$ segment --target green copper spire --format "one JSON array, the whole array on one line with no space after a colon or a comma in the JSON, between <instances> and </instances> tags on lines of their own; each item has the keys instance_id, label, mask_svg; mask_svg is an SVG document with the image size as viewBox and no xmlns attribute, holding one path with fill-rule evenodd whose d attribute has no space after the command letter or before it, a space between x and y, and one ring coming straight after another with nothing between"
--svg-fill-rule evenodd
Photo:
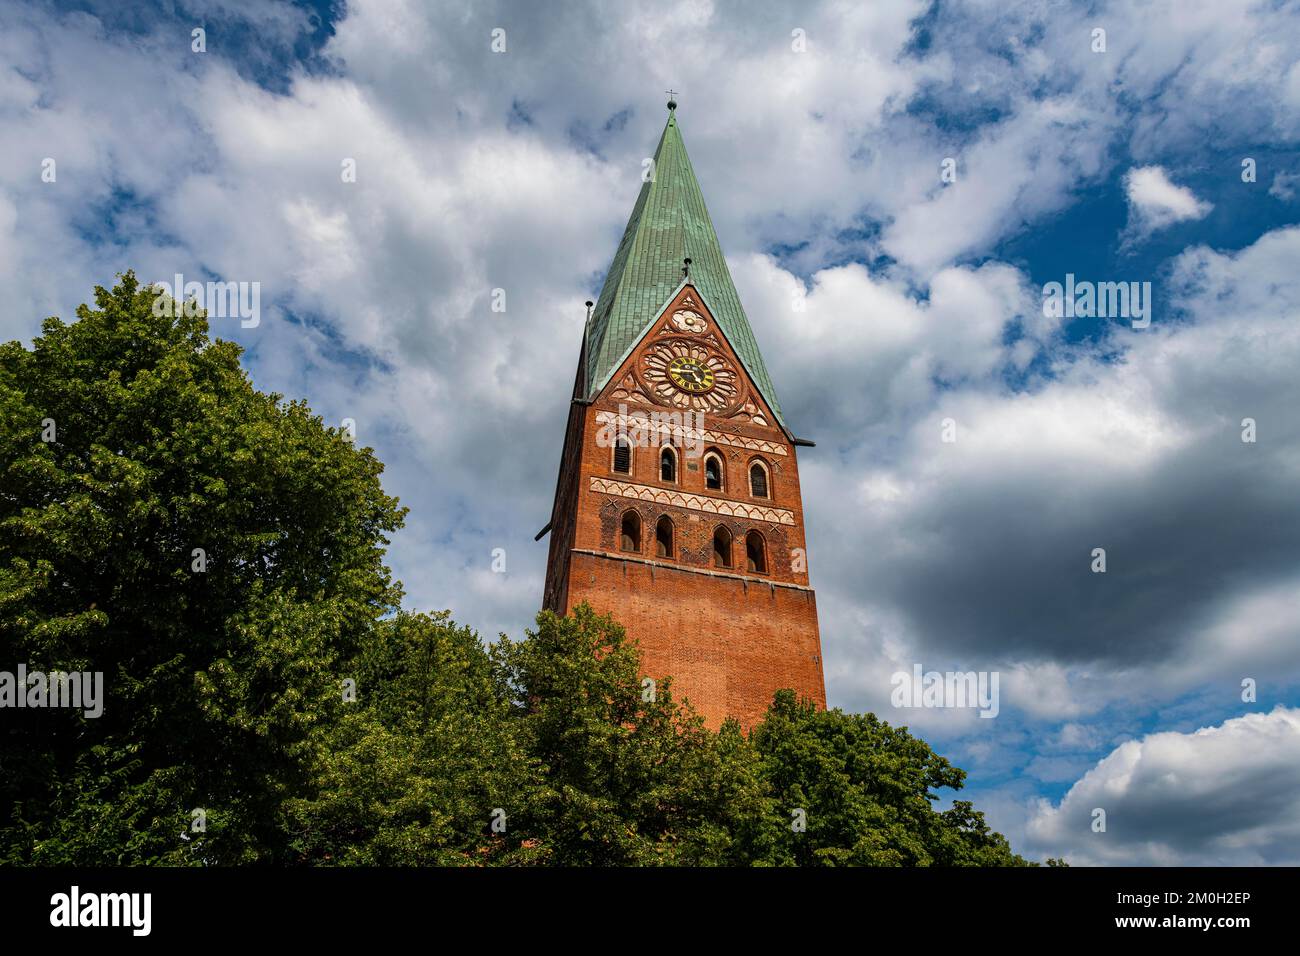
<instances>
[{"instance_id":1,"label":"green copper spire","mask_svg":"<svg viewBox=\"0 0 1300 956\"><path fill-rule=\"evenodd\" d=\"M683 260L690 258L689 276L744 365L745 369L784 429L785 425L771 381L737 293L676 123L675 102L669 101L669 117L655 154L652 177L643 185L586 330L586 367L587 399L596 395L683 282Z\"/></svg>"}]
</instances>

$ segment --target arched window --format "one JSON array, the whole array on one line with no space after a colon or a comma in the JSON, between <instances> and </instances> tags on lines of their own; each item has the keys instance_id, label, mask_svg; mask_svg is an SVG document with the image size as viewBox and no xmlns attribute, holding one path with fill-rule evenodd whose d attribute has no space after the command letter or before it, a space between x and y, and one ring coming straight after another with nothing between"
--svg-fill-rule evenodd
<instances>
[{"instance_id":1,"label":"arched window","mask_svg":"<svg viewBox=\"0 0 1300 956\"><path fill-rule=\"evenodd\" d=\"M732 542L731 533L724 527L720 526L715 530L713 538L713 563L715 567L728 568L732 566L731 556Z\"/></svg>"},{"instance_id":2,"label":"arched window","mask_svg":"<svg viewBox=\"0 0 1300 956\"><path fill-rule=\"evenodd\" d=\"M721 456L715 452L708 452L705 456L704 466L705 470L706 488L716 490L722 490L724 486L723 473L723 464Z\"/></svg>"},{"instance_id":3,"label":"arched window","mask_svg":"<svg viewBox=\"0 0 1300 956\"><path fill-rule=\"evenodd\" d=\"M623 551L640 553L641 549L641 520L639 514L634 511L629 511L623 514L621 525L621 547Z\"/></svg>"},{"instance_id":4,"label":"arched window","mask_svg":"<svg viewBox=\"0 0 1300 956\"><path fill-rule=\"evenodd\" d=\"M613 471L629 475L631 471L631 445L627 438L619 437L615 443L613 459Z\"/></svg>"},{"instance_id":5,"label":"arched window","mask_svg":"<svg viewBox=\"0 0 1300 956\"><path fill-rule=\"evenodd\" d=\"M749 531L746 536L746 555L748 571L758 573L766 573L766 560L764 539L758 531Z\"/></svg>"},{"instance_id":6,"label":"arched window","mask_svg":"<svg viewBox=\"0 0 1300 956\"><path fill-rule=\"evenodd\" d=\"M675 450L670 446L666 446L661 450L660 461L660 478L662 482L675 483L677 470Z\"/></svg>"},{"instance_id":7,"label":"arched window","mask_svg":"<svg viewBox=\"0 0 1300 956\"><path fill-rule=\"evenodd\" d=\"M657 557L672 559L673 555L673 524L670 518L665 515L659 518L655 528L656 548Z\"/></svg>"},{"instance_id":8,"label":"arched window","mask_svg":"<svg viewBox=\"0 0 1300 956\"><path fill-rule=\"evenodd\" d=\"M768 474L765 464L756 459L751 465L749 474L751 487L751 493L752 497L769 498L769 487Z\"/></svg>"}]
</instances>

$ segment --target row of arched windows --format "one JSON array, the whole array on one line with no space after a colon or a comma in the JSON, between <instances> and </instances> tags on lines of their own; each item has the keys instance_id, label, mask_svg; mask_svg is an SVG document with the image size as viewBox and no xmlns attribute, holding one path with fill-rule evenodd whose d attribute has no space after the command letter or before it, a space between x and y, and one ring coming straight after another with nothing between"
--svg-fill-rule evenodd
<instances>
[{"instance_id":1,"label":"row of arched windows","mask_svg":"<svg viewBox=\"0 0 1300 956\"><path fill-rule=\"evenodd\" d=\"M705 486L708 490L726 490L726 469L722 454L715 448L709 448L704 455ZM750 496L758 498L771 498L770 474L766 462L756 458L751 461L748 474ZM679 472L677 449L671 445L664 445L659 454L659 477L662 482L677 484ZM619 437L616 442L613 455L613 472L631 475L632 463L632 445L626 437Z\"/></svg>"},{"instance_id":2,"label":"row of arched windows","mask_svg":"<svg viewBox=\"0 0 1300 956\"><path fill-rule=\"evenodd\" d=\"M744 537L744 567L749 573L766 573L768 564L764 537L756 530L750 530ZM623 513L620 530L620 549L626 552L641 553L642 523L640 515L634 509ZM720 525L714 531L712 541L712 563L715 568L734 569L733 536L729 529ZM675 544L675 530L672 520L666 515L662 515L655 524L655 556L671 560L676 557Z\"/></svg>"}]
</instances>

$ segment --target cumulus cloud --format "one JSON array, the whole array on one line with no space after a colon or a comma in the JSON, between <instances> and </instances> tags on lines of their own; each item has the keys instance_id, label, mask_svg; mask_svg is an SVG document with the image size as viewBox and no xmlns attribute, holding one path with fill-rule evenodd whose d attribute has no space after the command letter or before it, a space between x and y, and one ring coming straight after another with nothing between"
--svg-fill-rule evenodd
<instances>
[{"instance_id":1,"label":"cumulus cloud","mask_svg":"<svg viewBox=\"0 0 1300 956\"><path fill-rule=\"evenodd\" d=\"M3 277L13 335L30 329L33 316L72 309L62 298L130 261L152 278L179 271L261 279L284 319L251 331L219 329L246 342L260 382L310 399L331 421L350 416L389 464L389 485L415 509L392 554L416 605L449 605L488 630L516 629L532 608L544 553L530 538L547 517L563 411L582 308L610 257L662 118L627 114L630 84L654 85L649 55L619 84L583 82L623 50L727 42L736 67L720 87L684 56L682 126L791 421L823 442L803 466L815 554L835 694L856 705L877 703L878 675L925 653L997 658L1023 708L1043 716L1073 716L1103 704L1093 673L1167 658L1226 591L1198 542L1222 521L1221 553L1252 566L1280 567L1291 556L1251 519L1264 498L1278 538L1286 533L1267 473L1258 493L1226 498L1216 492L1243 464L1211 450L1210 427L1226 435L1239 405L1256 411L1289 394L1285 381L1257 377L1259 361L1287 355L1293 337L1267 313L1240 327L1211 324L1119 343L1125 361L1063 344L1021 271L1007 263L953 264L1062 202L1105 170L1105 145L1116 126L1113 62L1072 46L1071 19L971 8L931 26L944 52L903 61L921 4L882 5L852 15L816 7L796 25L811 39L804 53L705 4L680 7L701 34L664 31L662 17L593 18L582 59L562 55L563 24L530 8L489 4L455 25L425 6L353 4L326 49L339 71L293 77L288 95L263 90L217 56L184 73L168 69L160 37L111 34L89 17L66 18L58 43L39 43L40 24L20 17L4 35L16 67L5 86L15 109L3 115L23 151L7 169L0 238L18 259L60 248L43 270L16 268ZM1112 49L1143 64L1122 79L1136 95L1156 88L1209 20L1179 17L1178 36L1112 29ZM876 241L898 264L880 271L858 264L789 271L836 246L823 238L865 205L888 223ZM949 148L902 106L929 86L946 84L960 109L996 106L1005 116ZM1152 166L1129 180L1143 215L1185 215L1202 205ZM117 246L84 244L78 210L100 203L121 217L123 193L141 218L139 230L116 229ZM1182 268L1187 282L1230 281L1237 259L1199 251ZM507 548L510 586L486 592L475 582L493 547ZM116 113L113 88L182 120L155 129L146 112ZM786 264L750 249L765 239L813 236ZM40 191L32 173L46 151L66 158L59 188ZM1158 556L1169 512L1188 516L1172 563ZM1103 584L1083 569L1092 546L1109 546L1114 569ZM1238 82L1231 62L1201 73L1202 97ZM864 619L893 650L868 662L857 652ZM1041 44L1011 44L1027 77L1008 70L995 45L1039 32ZM1054 76L1065 63L1076 83L1035 99L1025 90ZM1272 419L1262 459L1285 463L1285 439ZM951 151L959 158L957 183L938 184L938 161ZM1156 566L1195 597L1185 602L1150 577ZM196 162L168 162L188 139L202 146ZM493 55L488 42L494 25L507 29L508 52ZM958 443L939 443L939 421L958 422ZM846 500L856 509L848 522L821 504ZM342 160L356 160L357 183L340 181ZM507 312L490 311L495 288L505 290ZM1026 388L1007 390L1007 375L1029 374ZM128 147L134 139L159 145L148 157ZM438 98L454 76L474 78ZM1028 693L1060 683L1072 693Z\"/></svg>"},{"instance_id":2,"label":"cumulus cloud","mask_svg":"<svg viewBox=\"0 0 1300 956\"><path fill-rule=\"evenodd\" d=\"M1126 231L1131 240L1139 240L1176 223L1204 218L1213 209L1213 204L1197 198L1189 188L1177 185L1170 180L1167 172L1160 166L1145 166L1130 170L1124 178L1130 216Z\"/></svg>"},{"instance_id":3,"label":"cumulus cloud","mask_svg":"<svg viewBox=\"0 0 1300 956\"><path fill-rule=\"evenodd\" d=\"M1268 191L1270 195L1284 202L1288 202L1294 199L1297 193L1297 188L1300 184L1300 173L1279 172L1275 175Z\"/></svg>"},{"instance_id":4,"label":"cumulus cloud","mask_svg":"<svg viewBox=\"0 0 1300 956\"><path fill-rule=\"evenodd\" d=\"M803 467L834 697L856 707L880 702L879 676L915 658L963 653L1003 667L1021 708L1044 717L1077 715L1103 705L1101 672L1169 659L1196 626L1221 635L1230 586L1200 543L1223 523L1220 551L1232 566L1280 569L1290 557L1279 493L1289 446L1274 409L1291 395L1283 376L1258 375L1284 361L1294 336L1257 302L1250 326L1212 322L1235 303L1188 291L1185 304L1207 322L1116 344L1125 360L1064 343L1018 267L955 262L1055 208L1105 171L1106 144L1117 128L1114 63L1073 45L1075 15L965 7L931 25L933 54L908 56L923 3L812 9L776 33L711 5L680 5L697 32L666 31L663 16L601 17L502 4L477 6L467 21L419 4L352 4L324 50L336 71L293 74L286 93L263 89L216 54L200 60L162 34L119 34L84 14L63 17L54 43L38 18L7 10L3 120L18 148L0 174L0 244L15 264L0 277L10 335L28 335L41 314L70 313L89 285L132 263L149 279L179 272L261 280L275 318L255 330L217 329L247 345L260 384L307 398L332 422L349 416L389 464L388 485L413 507L410 528L394 542L393 558L416 606L450 606L487 631L517 630L535 605L544 551L530 540L547 515L582 308L611 256L663 115L629 110L633 87L668 86L655 65L673 59L685 136L791 422L822 442ZM1159 88L1211 21L1193 15L1168 32L1112 29L1112 49L1141 65L1122 76L1135 98ZM1242 408L1265 416L1255 489L1233 498L1218 490L1242 480L1243 460L1214 450ZM821 265L865 208L886 225L864 244L889 254L893 266ZM1002 115L970 134L938 132L906 105L943 87L955 109ZM1185 283L1230 282L1237 298L1251 291L1238 258L1200 251L1183 265ZM1203 69L1196 94L1213 101L1239 81L1235 58ZM509 577L486 589L479 576L494 547L507 548ZM718 83L709 57L682 54L722 42L734 67ZM1115 568L1104 583L1078 569L1104 544ZM113 244L84 242L95 212L112 218ZM60 183L45 188L34 173L46 153L60 157ZM807 246L779 260L758 250L767 242L800 238ZM938 162L951 152L959 159L956 184L939 184ZM1241 29L1285 33L1265 10ZM631 48L648 51L619 74L605 69ZM508 52L495 55L488 44L495 26L507 29ZM939 443L939 422L958 422L958 443ZM563 52L572 35L585 37L582 58ZM340 180L343 160L356 161L357 182ZM490 311L493 289L505 291L506 312ZM121 92L154 110L119 109ZM796 27L810 39L803 53L789 42ZM1016 70L997 52L1011 36ZM1030 695L1059 683L1071 693Z\"/></svg>"},{"instance_id":5,"label":"cumulus cloud","mask_svg":"<svg viewBox=\"0 0 1300 956\"><path fill-rule=\"evenodd\" d=\"M1085 349L1028 389L1014 394L993 374L940 388L924 370L917 390L903 392L878 383L859 386L840 399L889 420L879 436L830 461L808 455L806 495L841 496L856 483L858 508L812 519L812 543L823 590L860 605L889 607L914 656L949 656L978 669L1005 668L1004 704L1057 720L1089 714L1154 683L1172 695L1234 669L1255 666L1295 680L1300 665L1293 599L1300 581L1300 510L1288 490L1299 476L1300 434L1288 409L1300 403L1294 369L1300 366L1300 286L1283 263L1300 254L1300 229L1273 232L1237 254L1195 248L1177 259L1171 289L1192 321L1120 333L1097 349ZM833 649L859 665L882 650L847 621ZM1243 420L1268 423L1268 440L1243 442ZM957 422L957 442L944 444L939 425L945 417ZM1103 575L1091 571L1093 549L1105 548L1109 563ZM856 353L837 357L846 367L871 356ZM867 701L879 702L885 688L877 685ZM792 348L777 361L799 358Z\"/></svg>"},{"instance_id":6,"label":"cumulus cloud","mask_svg":"<svg viewBox=\"0 0 1300 956\"><path fill-rule=\"evenodd\" d=\"M1268 713L1252 713L1189 733L1159 732L1121 744L1076 782L1058 805L1041 804L1027 826L1027 836L1046 853L1063 856L1075 865L1300 865L1300 710L1279 706ZM1105 832L1093 832L1096 809L1105 810Z\"/></svg>"},{"instance_id":7,"label":"cumulus cloud","mask_svg":"<svg viewBox=\"0 0 1300 956\"><path fill-rule=\"evenodd\" d=\"M999 247L1114 183L1123 162L1133 227L1142 234L1207 215L1210 201L1169 179L1182 153L1212 138L1287 144L1300 137L1300 21L1286 10L1243 0L1073 7L953 2L931 17L927 1L744 8L687 0L659 8L518 3L351 2L316 55L267 81L271 56L226 48L234 29L210 29L206 56L190 53L188 19L236 17L288 52L315 28L301 13L191 0L177 21L119 30L111 4L72 14L12 5L0 8L0 300L0 336L25 338L130 264L146 279L207 276L262 281L264 316L258 329L215 328L245 345L258 386L307 399L331 423L349 416L386 463L385 485L413 509L390 554L413 608L447 607L485 634L518 633L538 607L546 548L531 537L548 518L585 300L599 289L665 116L658 90L677 89L684 137L789 421L819 447L801 450L800 463L831 704L890 713L889 675L912 667L1002 672L1001 716L911 711L899 722L951 735L978 767L1062 780L1134 728L1133 715L1200 688L1225 695L1252 672L1296 680L1300 449L1298 230L1279 228L1230 249L1195 247L1170 261L1152 327L1080 339L1043 312L1026 262L998 260ZM1095 22L1108 25L1107 53L1089 48ZM44 157L58 159L58 183L40 182ZM1108 551L1106 575L1088 570L1094 547ZM506 575L488 571L496 547L506 549ZM1257 422L1258 441L1240 441L1244 418ZM940 440L945 417L957 423L957 442ZM491 50L493 29L506 30L506 52ZM356 183L339 177L344 160L356 161ZM1279 173L1271 190L1280 199L1293 185ZM956 182L941 180L944 159L956 161Z\"/></svg>"}]
</instances>

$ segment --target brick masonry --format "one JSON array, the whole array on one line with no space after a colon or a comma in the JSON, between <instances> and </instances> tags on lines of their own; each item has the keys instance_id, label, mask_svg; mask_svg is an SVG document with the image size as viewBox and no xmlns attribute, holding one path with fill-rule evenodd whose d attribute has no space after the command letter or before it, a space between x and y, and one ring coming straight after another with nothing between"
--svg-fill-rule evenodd
<instances>
[{"instance_id":1,"label":"brick masonry","mask_svg":"<svg viewBox=\"0 0 1300 956\"><path fill-rule=\"evenodd\" d=\"M761 718L777 689L789 688L825 707L825 695L815 596L810 586L796 452L692 285L688 284L650 328L590 404L576 399L571 407L553 515L544 606L563 613L585 600L600 613L610 612L642 647L644 672L655 679L672 676L675 696L687 698L712 728L731 715L748 727ZM702 445L718 454L725 468L722 490L706 489L704 459L679 454L676 481L660 480L658 438L633 449L630 475L614 472L614 449L596 439L621 413L670 411L662 384L647 374L649 354L663 343L698 345L736 375L721 407L705 410ZM762 536L767 566L764 572L746 570L745 536L754 530ZM732 567L715 567L712 545L714 532L721 525L732 533ZM640 517L640 549L631 552L621 549L622 518L631 510ZM753 462L762 461L769 473L768 497L752 496L748 476ZM665 515L673 524L673 554L658 556L654 528ZM670 320L681 309L704 316L704 331L686 334ZM575 397L584 391L580 367ZM724 390L709 393L717 405Z\"/></svg>"}]
</instances>

